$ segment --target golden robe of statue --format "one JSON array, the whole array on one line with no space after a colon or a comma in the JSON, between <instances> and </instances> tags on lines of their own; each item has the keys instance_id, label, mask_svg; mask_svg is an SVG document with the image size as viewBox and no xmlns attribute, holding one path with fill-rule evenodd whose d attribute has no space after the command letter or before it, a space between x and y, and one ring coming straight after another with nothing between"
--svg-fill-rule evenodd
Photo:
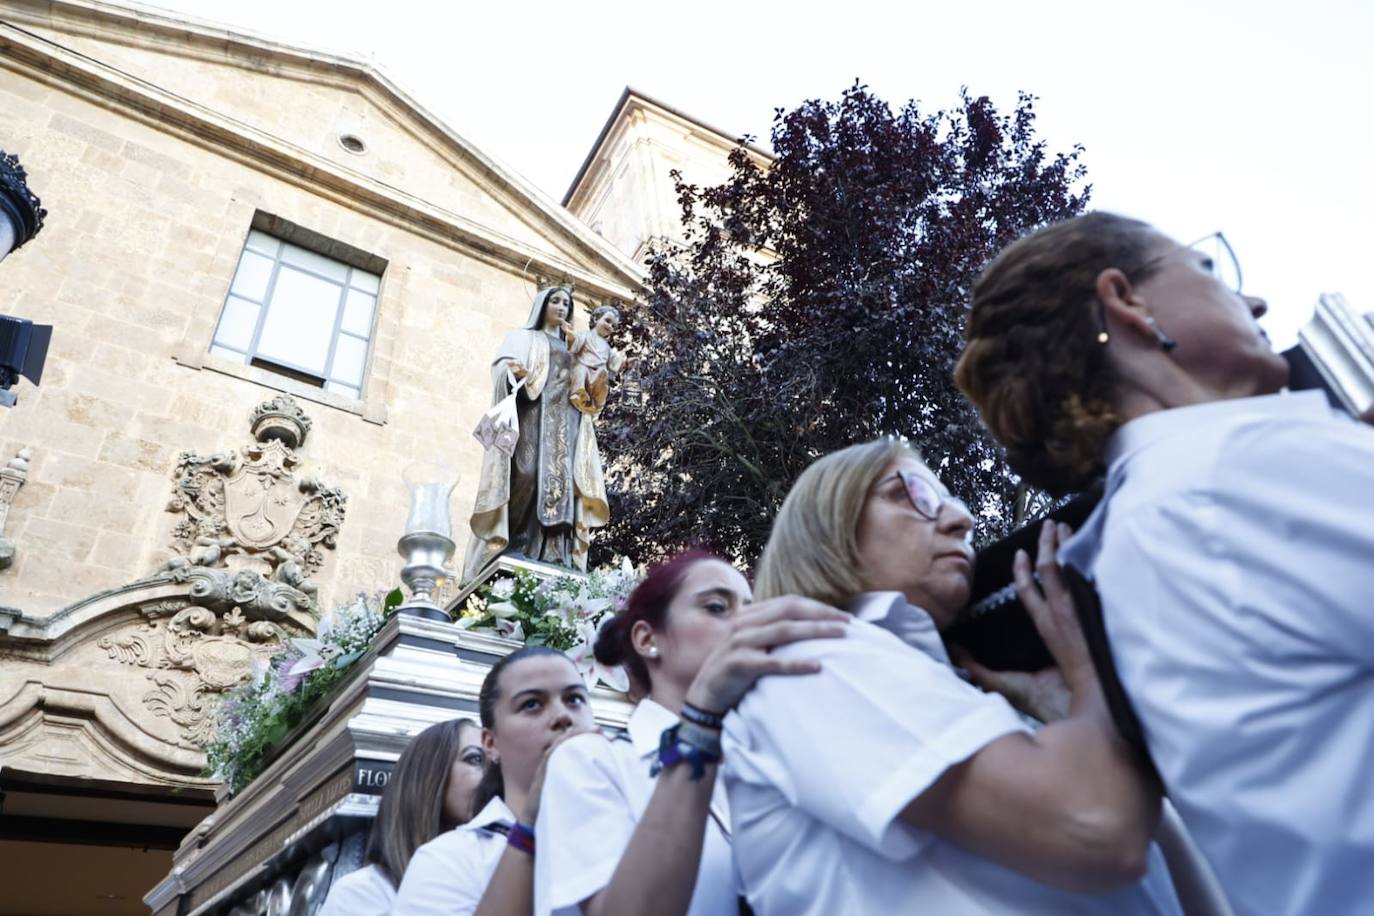
<instances>
[{"instance_id":1,"label":"golden robe of statue","mask_svg":"<svg viewBox=\"0 0 1374 916\"><path fill-rule=\"evenodd\" d=\"M511 376L523 381L517 396L518 438L512 456L490 446L484 453L478 492L470 524L472 532L464 566L464 579L471 578L502 553L585 569L592 530L605 525L610 515L592 417L584 414L570 403L573 360L560 329L570 313L572 300L569 290L553 286L537 294L526 325L507 334L492 365L493 405L511 395Z\"/></svg>"}]
</instances>

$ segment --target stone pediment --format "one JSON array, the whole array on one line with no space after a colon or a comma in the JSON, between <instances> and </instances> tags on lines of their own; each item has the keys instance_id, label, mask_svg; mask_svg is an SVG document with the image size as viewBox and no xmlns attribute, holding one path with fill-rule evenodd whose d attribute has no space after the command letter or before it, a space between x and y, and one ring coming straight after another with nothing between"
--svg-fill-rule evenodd
<instances>
[{"instance_id":1,"label":"stone pediment","mask_svg":"<svg viewBox=\"0 0 1374 916\"><path fill-rule=\"evenodd\" d=\"M601 293L620 295L632 290L641 279L638 268L563 208L457 134L371 64L354 58L304 49L144 8L128 9L69 0L0 0L1 18L21 25L29 35L0 29L0 52L19 57L45 56L30 63L128 102L128 89L103 83L131 79L151 94L136 107L158 106L164 123L174 122L174 105L191 118L216 120L216 127L295 152L308 167L292 170L317 180L325 178L321 165L343 177L363 179L383 194L401 195L441 218L474 230L474 242L489 252L491 243L510 247L509 258L523 264L533 255L535 265L557 275L560 271L585 283L595 276L616 277L622 288ZM57 61L74 53L90 71L80 75ZM340 144L344 135L359 137L367 148L361 156ZM278 149L264 150L263 162L277 161ZM230 145L246 150L237 137Z\"/></svg>"}]
</instances>

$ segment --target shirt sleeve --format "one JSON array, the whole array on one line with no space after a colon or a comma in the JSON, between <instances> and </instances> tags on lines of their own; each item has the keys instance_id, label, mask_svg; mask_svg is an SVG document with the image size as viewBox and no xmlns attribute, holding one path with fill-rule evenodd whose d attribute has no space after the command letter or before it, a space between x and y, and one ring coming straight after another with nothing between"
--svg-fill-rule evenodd
<instances>
[{"instance_id":1,"label":"shirt sleeve","mask_svg":"<svg viewBox=\"0 0 1374 916\"><path fill-rule=\"evenodd\" d=\"M375 866L365 866L339 878L330 888L324 904L318 912L318 916L388 916L392 910L392 904L395 893L386 879Z\"/></svg>"},{"instance_id":2,"label":"shirt sleeve","mask_svg":"<svg viewBox=\"0 0 1374 916\"><path fill-rule=\"evenodd\" d=\"M1374 430L1364 424L1340 419L1248 425L1229 438L1214 476L1218 514L1211 536L1225 539L1243 614L1253 608L1271 608L1275 618L1265 624L1302 654L1305 647L1368 663L1374 661L1374 481Z\"/></svg>"},{"instance_id":3,"label":"shirt sleeve","mask_svg":"<svg viewBox=\"0 0 1374 916\"><path fill-rule=\"evenodd\" d=\"M596 733L571 738L555 750L547 765L536 828L535 887L535 914L542 916L575 907L607 885L631 839L637 823L611 741Z\"/></svg>"},{"instance_id":4,"label":"shirt sleeve","mask_svg":"<svg viewBox=\"0 0 1374 916\"><path fill-rule=\"evenodd\" d=\"M469 916L474 913L485 891L489 876L482 874L478 864L477 850L462 842L463 834L453 831L419 847L405 871L391 912L392 916Z\"/></svg>"},{"instance_id":5,"label":"shirt sleeve","mask_svg":"<svg viewBox=\"0 0 1374 916\"><path fill-rule=\"evenodd\" d=\"M1012 708L999 696L985 694L960 680L953 670L872 625L856 621L844 639L800 643L773 650L783 656L821 658L822 671L810 676L762 678L727 721L725 759L730 777L773 785L789 803L872 850L893 859L914 855L930 840L930 835L896 821L902 810L950 768L1002 735L1028 730Z\"/></svg>"}]
</instances>

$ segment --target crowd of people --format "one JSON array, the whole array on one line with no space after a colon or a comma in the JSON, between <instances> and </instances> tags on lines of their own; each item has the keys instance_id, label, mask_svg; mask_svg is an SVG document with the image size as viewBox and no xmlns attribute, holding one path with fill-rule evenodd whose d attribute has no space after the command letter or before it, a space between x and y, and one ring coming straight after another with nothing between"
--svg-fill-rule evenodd
<instances>
[{"instance_id":1,"label":"crowd of people","mask_svg":"<svg viewBox=\"0 0 1374 916\"><path fill-rule=\"evenodd\" d=\"M1040 690L997 692L1009 679L950 655L942 635L969 602L975 517L906 442L865 442L819 458L792 486L750 583L730 562L693 550L655 567L597 636L597 659L628 671L636 705L623 735L598 731L576 666L550 648L522 648L493 667L480 690L480 724L448 722L421 733L403 755L380 803L364 868L335 883L322 913L634 914L1165 914L1254 916L1374 912L1374 796L1362 774L1374 734L1374 429L1331 409L1320 393L1286 392L1287 370L1257 325L1265 303L1226 286L1205 254L1132 219L1097 212L1040 230L1006 248L977 280L956 379L1027 482L1059 494L1105 480L1105 497L1078 532L1045 522L1035 557L1017 553L1014 586L1057 665ZM1069 575L1094 587L1114 665L1105 673L1087 646ZM1128 699L1145 746L1127 741L1102 685L1110 676Z\"/></svg>"}]
</instances>

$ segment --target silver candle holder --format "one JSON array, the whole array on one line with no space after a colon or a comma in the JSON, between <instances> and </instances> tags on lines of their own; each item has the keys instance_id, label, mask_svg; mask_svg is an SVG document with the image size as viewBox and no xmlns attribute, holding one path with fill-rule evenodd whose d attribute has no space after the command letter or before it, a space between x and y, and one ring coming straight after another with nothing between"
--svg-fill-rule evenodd
<instances>
[{"instance_id":1,"label":"silver candle holder","mask_svg":"<svg viewBox=\"0 0 1374 916\"><path fill-rule=\"evenodd\" d=\"M410 492L410 509L403 534L397 545L398 553L406 560L400 576L411 592L411 597L397 609L398 613L446 622L450 617L432 598L433 592L452 574L448 567L455 550L449 505L450 497L458 482L458 474L443 462L418 462L406 468L403 477Z\"/></svg>"}]
</instances>

